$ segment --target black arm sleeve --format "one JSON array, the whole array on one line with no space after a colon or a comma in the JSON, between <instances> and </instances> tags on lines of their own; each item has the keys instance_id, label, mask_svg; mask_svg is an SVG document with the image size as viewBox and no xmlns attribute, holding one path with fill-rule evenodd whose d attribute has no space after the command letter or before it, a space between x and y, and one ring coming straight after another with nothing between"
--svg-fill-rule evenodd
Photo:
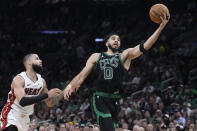
<instances>
[{"instance_id":1,"label":"black arm sleeve","mask_svg":"<svg viewBox=\"0 0 197 131\"><path fill-rule=\"evenodd\" d=\"M28 97L24 97L20 100L19 104L24 107L25 106L33 104L43 100L47 98L48 98L48 94L46 93L44 94L43 94L36 96Z\"/></svg>"},{"instance_id":2,"label":"black arm sleeve","mask_svg":"<svg viewBox=\"0 0 197 131\"><path fill-rule=\"evenodd\" d=\"M146 53L148 51L144 49L144 44L140 44L139 48L142 53Z\"/></svg>"}]
</instances>

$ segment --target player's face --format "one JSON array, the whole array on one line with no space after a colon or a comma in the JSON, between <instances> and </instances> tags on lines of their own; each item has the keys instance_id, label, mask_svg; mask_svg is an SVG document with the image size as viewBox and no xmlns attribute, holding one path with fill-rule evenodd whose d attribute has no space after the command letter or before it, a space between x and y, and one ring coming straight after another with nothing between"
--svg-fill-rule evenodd
<instances>
[{"instance_id":1,"label":"player's face","mask_svg":"<svg viewBox=\"0 0 197 131\"><path fill-rule=\"evenodd\" d=\"M107 42L106 44L107 48L111 50L113 52L117 52L119 50L120 46L120 37L117 35L114 35L110 36L110 37Z\"/></svg>"},{"instance_id":2,"label":"player's face","mask_svg":"<svg viewBox=\"0 0 197 131\"><path fill-rule=\"evenodd\" d=\"M37 54L33 54L31 57L30 62L31 60L32 69L36 72L38 73L42 71L42 60L40 60L39 56Z\"/></svg>"},{"instance_id":3,"label":"player's face","mask_svg":"<svg viewBox=\"0 0 197 131\"><path fill-rule=\"evenodd\" d=\"M33 65L37 65L41 67L42 67L42 60L40 60L39 56L37 54L33 54L31 57L31 61L32 65L35 64Z\"/></svg>"}]
</instances>

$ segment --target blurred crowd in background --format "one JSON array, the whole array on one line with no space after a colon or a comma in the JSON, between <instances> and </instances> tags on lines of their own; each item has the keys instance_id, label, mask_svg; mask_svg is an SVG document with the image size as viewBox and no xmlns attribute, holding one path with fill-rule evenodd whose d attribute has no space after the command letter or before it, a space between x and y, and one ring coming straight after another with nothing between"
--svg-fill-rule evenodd
<instances>
[{"instance_id":1,"label":"blurred crowd in background","mask_svg":"<svg viewBox=\"0 0 197 131\"><path fill-rule=\"evenodd\" d=\"M127 3L112 4L96 3L83 3L61 2L54 4L45 4L41 3L37 4L20 4L17 3L11 4L7 1L1 1L0 8L0 91L0 109L2 109L7 99L7 94L10 89L10 84L14 76L24 70L22 63L22 59L25 54L32 53L37 53L43 61L44 69L43 76L46 80L49 89L57 87L61 89L65 88L68 83L83 67L86 61L91 54L95 52L105 52L105 43L94 40L98 38L104 38L108 33L117 32L121 38L121 51L129 47L133 47L138 44L144 42L156 29L158 25L153 23L149 18L148 13L149 9L156 1L149 1L149 2L133 0ZM119 102L121 109L119 117L118 127L125 129L136 131L177 131L181 130L190 131L197 131L197 90L196 85L197 73L197 8L197 4L195 0L180 1L170 0L165 3L169 8L171 15L170 21L165 29L152 49L139 58L133 61L127 75L122 82L124 91L122 97ZM29 131L99 131L99 127L96 122L96 118L92 111L91 98L94 88L92 82L95 79L90 75L77 93L71 96L70 101L62 100L56 107L49 108L41 102L35 105L35 112L31 117L31 125Z\"/></svg>"}]
</instances>

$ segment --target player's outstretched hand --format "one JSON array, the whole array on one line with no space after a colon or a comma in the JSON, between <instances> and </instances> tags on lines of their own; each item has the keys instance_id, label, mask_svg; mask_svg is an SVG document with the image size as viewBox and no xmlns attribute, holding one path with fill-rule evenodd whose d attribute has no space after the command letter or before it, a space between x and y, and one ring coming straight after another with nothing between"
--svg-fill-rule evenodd
<instances>
[{"instance_id":1,"label":"player's outstretched hand","mask_svg":"<svg viewBox=\"0 0 197 131\"><path fill-rule=\"evenodd\" d=\"M63 91L57 88L55 88L48 91L48 97L50 98L55 96L61 93Z\"/></svg>"},{"instance_id":2,"label":"player's outstretched hand","mask_svg":"<svg viewBox=\"0 0 197 131\"><path fill-rule=\"evenodd\" d=\"M169 21L170 17L170 14L169 13L165 14L164 12L164 17L160 16L160 17L162 21L160 25L161 28L163 29Z\"/></svg>"},{"instance_id":3,"label":"player's outstretched hand","mask_svg":"<svg viewBox=\"0 0 197 131\"><path fill-rule=\"evenodd\" d=\"M68 101L70 96L73 91L74 93L73 87L72 89L71 85L69 85L65 88L64 93L64 99Z\"/></svg>"}]
</instances>

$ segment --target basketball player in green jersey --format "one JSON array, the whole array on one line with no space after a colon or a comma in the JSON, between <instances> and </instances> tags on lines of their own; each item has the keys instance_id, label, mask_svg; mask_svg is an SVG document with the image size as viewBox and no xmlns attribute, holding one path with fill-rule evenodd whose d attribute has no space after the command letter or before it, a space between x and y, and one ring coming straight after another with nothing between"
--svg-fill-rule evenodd
<instances>
[{"instance_id":1,"label":"basketball player in green jersey","mask_svg":"<svg viewBox=\"0 0 197 131\"><path fill-rule=\"evenodd\" d=\"M86 78L90 73L90 72L94 70L96 84L95 85L95 91L93 95L93 109L97 116L97 122L99 123L101 131L114 131L114 122L116 122L116 118L119 111L119 107L117 102L120 97L120 93L122 85L121 86L123 76L129 69L132 60L138 57L151 48L158 38L161 32L169 21L169 19L165 13L164 18L161 17L162 22L154 33L149 38L144 44L139 44L133 48L129 48L125 50L121 53L119 53L120 42L120 38L117 34L113 34L108 37L106 41L107 52L99 53L95 53L91 55L87 61L86 65L80 73L76 76L74 78L69 84L64 91L64 98L68 101L70 94L74 92L79 89L79 88Z\"/></svg>"}]
</instances>

